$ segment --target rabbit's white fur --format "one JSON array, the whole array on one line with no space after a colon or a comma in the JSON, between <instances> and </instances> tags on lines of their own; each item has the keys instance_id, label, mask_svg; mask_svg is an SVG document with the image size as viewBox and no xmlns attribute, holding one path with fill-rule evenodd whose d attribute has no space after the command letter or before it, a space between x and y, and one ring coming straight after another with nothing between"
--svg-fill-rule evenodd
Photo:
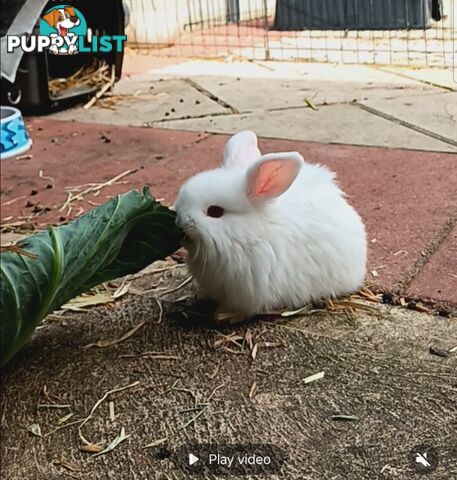
<instances>
[{"instance_id":1,"label":"rabbit's white fur","mask_svg":"<svg viewBox=\"0 0 457 480\"><path fill-rule=\"evenodd\" d=\"M220 168L200 173L191 178L182 186L175 204L178 225L184 229L189 240L187 247L189 268L198 285L200 297L216 300L222 310L250 315L280 308L302 307L307 302L344 295L358 289L363 284L366 261L366 237L364 225L359 215L346 201L343 192L336 186L334 173L325 167L306 163L298 153L292 152L260 156L255 135L248 131L237 134L230 139L225 149L224 162ZM275 198L248 198L247 192L250 172L267 159L296 162L298 174L286 191ZM224 214L220 219L206 216L207 208L212 205L224 207Z\"/></svg>"}]
</instances>

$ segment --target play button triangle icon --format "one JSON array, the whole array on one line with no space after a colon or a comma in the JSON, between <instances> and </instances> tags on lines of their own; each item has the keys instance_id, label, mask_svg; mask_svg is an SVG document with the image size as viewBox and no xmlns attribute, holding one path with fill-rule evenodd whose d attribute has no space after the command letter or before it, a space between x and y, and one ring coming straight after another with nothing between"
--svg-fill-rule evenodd
<instances>
[{"instance_id":1,"label":"play button triangle icon","mask_svg":"<svg viewBox=\"0 0 457 480\"><path fill-rule=\"evenodd\" d=\"M199 458L194 455L191 453L189 453L189 465L193 465L199 461Z\"/></svg>"}]
</instances>

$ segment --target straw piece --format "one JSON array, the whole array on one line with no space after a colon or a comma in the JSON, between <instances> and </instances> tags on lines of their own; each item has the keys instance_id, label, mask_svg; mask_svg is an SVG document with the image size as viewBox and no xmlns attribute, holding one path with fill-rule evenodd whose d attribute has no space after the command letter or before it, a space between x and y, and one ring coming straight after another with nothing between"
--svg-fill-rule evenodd
<instances>
[{"instance_id":1,"label":"straw piece","mask_svg":"<svg viewBox=\"0 0 457 480\"><path fill-rule=\"evenodd\" d=\"M304 379L304 383L307 384L311 383L324 377L325 373L324 371L321 371Z\"/></svg>"}]
</instances>

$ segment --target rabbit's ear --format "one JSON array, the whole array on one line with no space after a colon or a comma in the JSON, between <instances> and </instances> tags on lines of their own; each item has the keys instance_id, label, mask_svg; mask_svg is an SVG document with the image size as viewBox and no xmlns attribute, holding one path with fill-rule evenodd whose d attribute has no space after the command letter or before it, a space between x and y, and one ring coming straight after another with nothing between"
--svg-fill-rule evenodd
<instances>
[{"instance_id":1,"label":"rabbit's ear","mask_svg":"<svg viewBox=\"0 0 457 480\"><path fill-rule=\"evenodd\" d=\"M297 176L304 161L301 155L296 152L280 153L270 154L262 156L258 162L249 169L247 173L246 192L249 199L254 200L271 199L277 197L286 191L291 185Z\"/></svg>"},{"instance_id":2,"label":"rabbit's ear","mask_svg":"<svg viewBox=\"0 0 457 480\"><path fill-rule=\"evenodd\" d=\"M223 166L229 168L246 168L253 163L258 160L261 155L257 145L257 136L251 131L247 130L236 134L229 139L225 146L223 160Z\"/></svg>"}]
</instances>

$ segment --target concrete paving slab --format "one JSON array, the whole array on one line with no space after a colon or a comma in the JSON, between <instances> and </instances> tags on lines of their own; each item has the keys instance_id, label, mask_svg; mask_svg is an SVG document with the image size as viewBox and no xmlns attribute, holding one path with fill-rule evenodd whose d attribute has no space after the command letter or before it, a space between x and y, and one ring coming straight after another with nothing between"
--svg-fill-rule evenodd
<instances>
[{"instance_id":1,"label":"concrete paving slab","mask_svg":"<svg viewBox=\"0 0 457 480\"><path fill-rule=\"evenodd\" d=\"M220 76L250 78L293 79L303 79L319 81L337 78L342 82L350 82L369 83L384 85L403 85L408 88L423 88L420 82L413 78L403 78L386 70L375 67L360 65L348 65L306 62L264 61L247 62L243 61L225 61L191 60L178 62L174 64L162 65L149 70L148 74L158 76L190 77L201 76ZM432 87L439 91L440 87Z\"/></svg>"},{"instance_id":2,"label":"concrete paving slab","mask_svg":"<svg viewBox=\"0 0 457 480\"><path fill-rule=\"evenodd\" d=\"M286 78L290 75L296 75L305 76L309 79L325 79L333 77L337 77L343 81L348 81L371 82L379 84L404 85L414 89L422 79L420 76L416 77L414 75L402 77L397 73L396 68L386 67L382 67L375 65L358 65L331 63L323 63L303 62L297 61L293 62L277 61L258 61L255 63L275 72L279 75L283 72L286 72ZM440 69L420 69L427 72L428 77L433 77L434 71L436 80L443 77L440 73ZM413 70L405 67L404 71ZM436 87L440 87L438 81Z\"/></svg>"},{"instance_id":3,"label":"concrete paving slab","mask_svg":"<svg viewBox=\"0 0 457 480\"><path fill-rule=\"evenodd\" d=\"M152 79L164 75L190 78L204 88L241 112L262 109L280 108L305 105L305 97L317 105L337 103L346 103L361 99L395 98L409 94L424 94L443 91L441 89L399 76L362 66L345 66L321 64L286 64L275 62L262 62L261 66L247 62L234 63L212 62L188 62L157 69L150 73Z\"/></svg>"},{"instance_id":4,"label":"concrete paving slab","mask_svg":"<svg viewBox=\"0 0 457 480\"><path fill-rule=\"evenodd\" d=\"M232 133L244 129L251 129L257 132L259 136L319 142L387 147L449 152L457 152L457 148L444 142L432 138L368 112L354 105L335 105L322 107L317 112L309 108L300 108L248 114L219 116L157 123L160 128L189 130L194 131L205 131L215 133Z\"/></svg>"},{"instance_id":5,"label":"concrete paving slab","mask_svg":"<svg viewBox=\"0 0 457 480\"><path fill-rule=\"evenodd\" d=\"M386 83L382 84L371 82L366 79L363 83L354 77L349 81L342 81L337 75L321 80L316 80L304 78L293 80L265 78L220 77L200 76L192 77L192 80L239 111L254 111L260 109L269 109L301 106L306 105L305 98L317 105L339 103L348 103L353 101L386 98L395 98L402 97L407 92L418 94L428 94L437 90L419 85L408 86L404 84L390 85Z\"/></svg>"},{"instance_id":6,"label":"concrete paving slab","mask_svg":"<svg viewBox=\"0 0 457 480\"><path fill-rule=\"evenodd\" d=\"M294 71L287 68L282 69L279 73L275 73L274 69L256 62L240 61L203 60L189 59L189 60L167 65L159 65L149 70L148 75L161 78L179 77L184 78L198 76L223 76L234 77L257 78L299 78Z\"/></svg>"},{"instance_id":7,"label":"concrete paving slab","mask_svg":"<svg viewBox=\"0 0 457 480\"><path fill-rule=\"evenodd\" d=\"M361 101L360 103L378 111L436 134L449 139L457 143L457 93L447 93L443 94L432 94L425 97L419 96L406 96L396 99L392 99Z\"/></svg>"},{"instance_id":8,"label":"concrete paving slab","mask_svg":"<svg viewBox=\"0 0 457 480\"><path fill-rule=\"evenodd\" d=\"M65 312L64 318L48 319L12 361L2 368L0 407L3 416L0 450L3 477L12 480L58 480L68 477L64 464L90 480L157 479L187 480L191 478L224 479L210 470L196 477L181 467L186 458L177 454L194 443L232 444L272 443L286 454L281 473L269 475L246 465L243 476L228 475L224 478L291 480L358 480L391 478L402 480L423 478L450 480L457 477L455 434L455 386L457 382L457 355L444 358L429 353L430 345L446 350L455 346L455 320L371 304L381 315L371 315L358 311L348 317L324 312L294 319L273 318L270 323L254 322L225 329L204 327L189 319L196 286L189 284L179 288L189 275L184 267L137 277L130 289L143 294L124 296L108 306L95 307L85 312ZM414 446L429 438L439 455L438 469L429 475L416 473L409 457ZM81 434L91 442L106 445L118 436L122 427L130 437L113 451L96 458L81 450ZM253 339L258 346L254 359L248 342L223 343L227 334ZM105 348L86 348L88 344L125 338ZM93 408L94 414L81 430L70 422L87 417ZM75 416L57 432L58 420L69 412ZM37 423L46 440L31 434L27 427ZM170 292L164 300L151 288L158 284ZM308 385L303 380L320 371L326 376ZM335 421L333 414L354 415L354 421ZM71 405L66 410L44 406L56 402ZM114 402L115 419L110 421L108 401ZM153 356L153 352L168 352L169 359ZM125 333L140 328L126 340ZM104 398L108 391L125 388ZM196 402L204 403L197 411Z\"/></svg>"},{"instance_id":9,"label":"concrete paving slab","mask_svg":"<svg viewBox=\"0 0 457 480\"><path fill-rule=\"evenodd\" d=\"M429 298L456 305L457 303L457 227L454 227L443 243L425 266L421 270L413 282L408 290L408 294L413 296L420 295Z\"/></svg>"},{"instance_id":10,"label":"concrete paving slab","mask_svg":"<svg viewBox=\"0 0 457 480\"><path fill-rule=\"evenodd\" d=\"M457 91L457 71L450 69L441 69L402 67L387 66L379 67L379 69L385 72L389 72L394 74L443 87L456 91Z\"/></svg>"},{"instance_id":11,"label":"concrete paving slab","mask_svg":"<svg viewBox=\"0 0 457 480\"><path fill-rule=\"evenodd\" d=\"M226 109L218 103L200 92L183 80L174 79L159 81L145 81L138 77L123 80L116 85L115 95L126 95L125 100L121 100L115 105L115 110L95 106L86 111L79 107L70 109L51 115L47 118L55 119L128 126L146 126L159 120L185 118L189 116L198 116L225 113Z\"/></svg>"},{"instance_id":12,"label":"concrete paving slab","mask_svg":"<svg viewBox=\"0 0 457 480\"><path fill-rule=\"evenodd\" d=\"M157 56L157 55L147 50L134 50L132 49L125 52L124 57L122 71L122 77L125 78L142 75L151 70L155 70L155 69L186 62L187 59L180 57Z\"/></svg>"}]
</instances>

